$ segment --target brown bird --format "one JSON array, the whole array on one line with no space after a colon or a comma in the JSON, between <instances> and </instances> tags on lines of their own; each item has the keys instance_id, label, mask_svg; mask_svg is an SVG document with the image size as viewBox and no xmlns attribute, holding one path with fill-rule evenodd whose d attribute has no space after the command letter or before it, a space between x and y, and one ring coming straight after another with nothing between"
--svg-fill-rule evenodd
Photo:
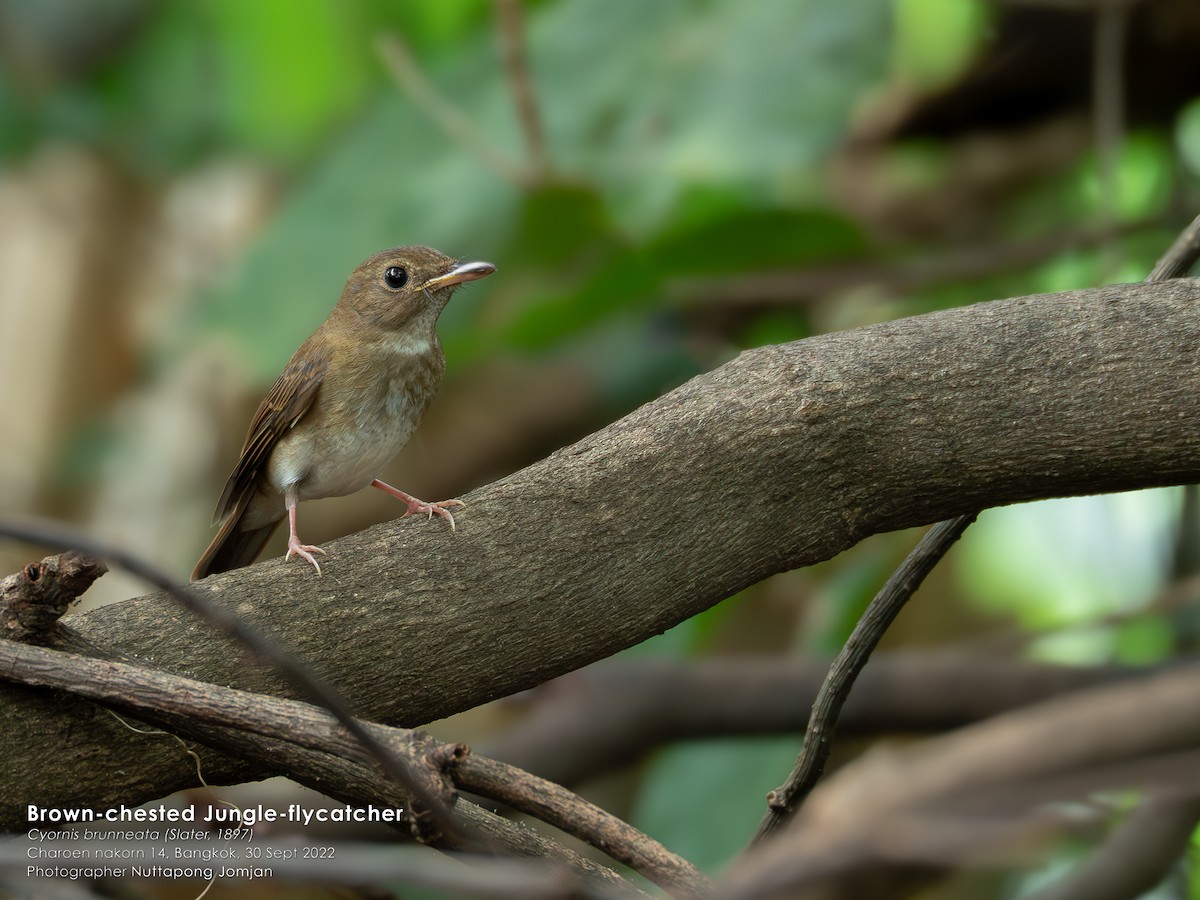
<instances>
[{"instance_id":1,"label":"brown bird","mask_svg":"<svg viewBox=\"0 0 1200 900\"><path fill-rule=\"evenodd\" d=\"M387 250L371 256L354 270L330 316L299 348L260 405L252 421L238 461L223 490L213 520L222 526L192 573L193 580L253 563L279 522L288 517L290 530L286 559L296 554L322 572L313 554L325 551L300 541L296 527L296 509L299 501L350 494L370 484L408 504L406 514L440 515L455 527L449 507L463 505L459 499L426 503L377 479L380 473L412 435L440 385L446 362L436 334L437 319L457 286L490 275L496 268L488 262L458 262L429 247L412 246Z\"/></svg>"}]
</instances>

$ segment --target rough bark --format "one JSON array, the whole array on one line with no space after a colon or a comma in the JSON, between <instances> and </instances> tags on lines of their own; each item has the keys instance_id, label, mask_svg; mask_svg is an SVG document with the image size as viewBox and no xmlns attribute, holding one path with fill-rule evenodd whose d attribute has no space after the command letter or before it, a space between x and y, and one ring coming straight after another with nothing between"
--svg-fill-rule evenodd
<instances>
[{"instance_id":1,"label":"rough bark","mask_svg":"<svg viewBox=\"0 0 1200 900\"><path fill-rule=\"evenodd\" d=\"M869 534L934 522L974 510L1031 499L1200 481L1200 373L1197 361L1200 281L1184 280L995 301L747 352L544 460L468 495L455 533L427 521L389 522L330 545L325 578L303 566L275 560L204 581L199 588L271 633L318 668L372 720L411 727L543 682L655 635L769 575L831 557ZM0 748L7 772L0 784L0 827L24 828L24 803L63 806L135 804L195 782L194 768L173 742L129 733L96 707L29 690L0 686ZM119 654L220 684L286 695L280 680L178 610L168 598L154 594L69 619L86 638ZM210 783L262 774L210 755L205 766Z\"/></svg>"}]
</instances>

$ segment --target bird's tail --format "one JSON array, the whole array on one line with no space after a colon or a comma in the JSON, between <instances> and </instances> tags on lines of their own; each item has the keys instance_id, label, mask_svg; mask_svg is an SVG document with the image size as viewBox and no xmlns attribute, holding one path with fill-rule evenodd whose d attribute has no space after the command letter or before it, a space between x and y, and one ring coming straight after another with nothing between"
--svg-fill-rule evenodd
<instances>
[{"instance_id":1,"label":"bird's tail","mask_svg":"<svg viewBox=\"0 0 1200 900\"><path fill-rule=\"evenodd\" d=\"M281 520L275 521L254 530L240 530L240 525L253 494L252 490L241 504L223 521L217 534L198 562L191 576L193 582L211 575L250 565L258 556Z\"/></svg>"}]
</instances>

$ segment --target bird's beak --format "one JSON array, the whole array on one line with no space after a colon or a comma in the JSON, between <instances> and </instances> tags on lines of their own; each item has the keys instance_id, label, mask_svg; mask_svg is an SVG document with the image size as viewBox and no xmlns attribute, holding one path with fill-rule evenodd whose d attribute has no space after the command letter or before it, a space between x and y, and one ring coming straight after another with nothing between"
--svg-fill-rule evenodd
<instances>
[{"instance_id":1,"label":"bird's beak","mask_svg":"<svg viewBox=\"0 0 1200 900\"><path fill-rule=\"evenodd\" d=\"M477 261L459 264L445 274L430 279L422 285L422 290L437 289L449 287L480 279L495 272L496 268L492 263Z\"/></svg>"}]
</instances>

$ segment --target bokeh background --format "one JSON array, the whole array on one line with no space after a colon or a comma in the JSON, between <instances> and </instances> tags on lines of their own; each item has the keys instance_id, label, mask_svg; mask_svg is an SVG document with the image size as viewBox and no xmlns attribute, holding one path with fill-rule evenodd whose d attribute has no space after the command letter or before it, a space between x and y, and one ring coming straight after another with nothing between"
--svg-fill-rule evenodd
<instances>
[{"instance_id":1,"label":"bokeh background","mask_svg":"<svg viewBox=\"0 0 1200 900\"><path fill-rule=\"evenodd\" d=\"M413 242L498 264L498 275L459 292L441 319L448 378L421 432L384 477L423 498L453 497L543 456L746 348L992 298L1142 279L1200 204L1200 4L1187 0L1112 3L979 0L494 0L194 0L0 0L0 512L62 519L185 576L211 536L210 514L256 404L298 343L326 316L351 268L376 249ZM896 625L888 649L1024 655L1070 663L1152 662L1196 649L1196 615L1194 506L1182 489L1028 505L985 512ZM696 742L662 749L588 788L605 805L712 872L739 851L799 747L789 736ZM916 539L909 533L878 536L830 562L770 580L629 653L678 657L834 653L864 605ZM304 539L320 543L397 515L394 502L375 491L303 507ZM519 715L526 696L441 724L443 734L474 741ZM142 594L143 587L114 573L92 590L90 603ZM37 553L5 543L0 568L10 573ZM1046 873L1035 871L987 885L1002 897Z\"/></svg>"}]
</instances>

